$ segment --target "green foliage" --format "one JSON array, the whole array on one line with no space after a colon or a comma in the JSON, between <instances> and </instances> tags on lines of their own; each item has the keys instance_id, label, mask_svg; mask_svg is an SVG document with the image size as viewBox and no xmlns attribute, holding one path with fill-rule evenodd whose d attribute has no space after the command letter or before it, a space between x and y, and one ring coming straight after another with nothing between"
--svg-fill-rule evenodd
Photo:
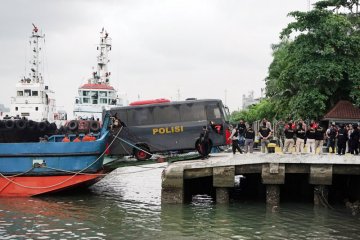
<instances>
[{"instance_id":1,"label":"green foliage","mask_svg":"<svg viewBox=\"0 0 360 240\"><path fill-rule=\"evenodd\" d=\"M263 119L263 118L272 119L275 117L275 113L273 104L269 101L267 99L263 99L260 103L252 105L247 109L239 111L233 111L230 117L230 122L232 123L236 123L241 119L245 120L247 122L251 123L255 121Z\"/></svg>"},{"instance_id":2,"label":"green foliage","mask_svg":"<svg viewBox=\"0 0 360 240\"><path fill-rule=\"evenodd\" d=\"M355 1L320 1L316 5L314 10L307 12L292 12L288 14L296 19L291 23L280 33L281 42L273 47L273 61L269 67L269 73L266 79L266 91L274 110L279 117L307 118L318 118L324 115L328 109L335 105L340 100L350 100L360 106L360 23L359 16L352 13ZM349 13L335 13L327 8L332 8L348 7Z\"/></svg>"}]
</instances>

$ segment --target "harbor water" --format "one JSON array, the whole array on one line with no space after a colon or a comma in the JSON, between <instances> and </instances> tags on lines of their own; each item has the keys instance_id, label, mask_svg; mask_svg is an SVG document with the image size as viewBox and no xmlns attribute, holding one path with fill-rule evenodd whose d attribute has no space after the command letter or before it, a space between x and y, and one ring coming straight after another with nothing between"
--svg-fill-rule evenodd
<instances>
[{"instance_id":1,"label":"harbor water","mask_svg":"<svg viewBox=\"0 0 360 240\"><path fill-rule=\"evenodd\" d=\"M320 239L360 239L360 216L354 216L342 206L337 206L333 209L314 208L313 204L299 203L282 203L279 211L275 213L267 211L264 201L256 202L233 202L228 205L216 205L209 196L195 196L192 202L184 205L161 205L161 173L165 166L166 163L119 168L95 185L88 191L62 195L28 198L0 198L0 239L173 239Z\"/></svg>"}]
</instances>

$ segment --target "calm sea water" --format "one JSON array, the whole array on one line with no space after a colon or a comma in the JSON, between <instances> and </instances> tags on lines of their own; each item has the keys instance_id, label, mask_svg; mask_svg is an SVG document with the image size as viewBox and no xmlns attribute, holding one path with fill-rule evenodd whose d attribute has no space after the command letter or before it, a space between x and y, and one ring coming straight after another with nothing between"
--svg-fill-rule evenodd
<instances>
[{"instance_id":1,"label":"calm sea water","mask_svg":"<svg viewBox=\"0 0 360 240\"><path fill-rule=\"evenodd\" d=\"M310 204L282 204L279 213L267 212L264 203L233 203L229 205L215 205L210 197L204 196L197 196L192 203L184 205L161 205L161 174L164 164L145 165L118 169L92 187L90 192L75 194L68 196L57 196L37 198L0 198L0 239L169 239L173 240L180 239L360 239L360 216L354 216L340 206L334 210L316 209Z\"/></svg>"}]
</instances>

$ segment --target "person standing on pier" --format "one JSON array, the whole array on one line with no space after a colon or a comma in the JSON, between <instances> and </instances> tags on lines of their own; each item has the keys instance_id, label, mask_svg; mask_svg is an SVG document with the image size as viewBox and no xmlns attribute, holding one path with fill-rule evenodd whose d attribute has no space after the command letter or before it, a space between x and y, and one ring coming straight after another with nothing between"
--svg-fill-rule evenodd
<instances>
[{"instance_id":1,"label":"person standing on pier","mask_svg":"<svg viewBox=\"0 0 360 240\"><path fill-rule=\"evenodd\" d=\"M353 130L350 136L350 142L351 150L351 154L355 154L358 155L359 153L359 149L358 151L359 146L360 132L358 128L358 124L354 123L356 124L353 124Z\"/></svg>"},{"instance_id":2,"label":"person standing on pier","mask_svg":"<svg viewBox=\"0 0 360 240\"><path fill-rule=\"evenodd\" d=\"M207 128L207 126L203 126L202 132L200 133L199 142L199 152L201 155L201 159L209 158L208 157L208 155L210 151L209 148L209 132Z\"/></svg>"},{"instance_id":3,"label":"person standing on pier","mask_svg":"<svg viewBox=\"0 0 360 240\"><path fill-rule=\"evenodd\" d=\"M304 140L306 136L306 131L302 122L300 122L296 130L296 137L297 135L296 144L296 153L299 154L304 152Z\"/></svg>"},{"instance_id":4,"label":"person standing on pier","mask_svg":"<svg viewBox=\"0 0 360 240\"><path fill-rule=\"evenodd\" d=\"M345 128L343 124L341 124L340 127L339 131L338 129L337 141L337 145L338 155L345 155L346 145L348 138L347 130Z\"/></svg>"},{"instance_id":5,"label":"person standing on pier","mask_svg":"<svg viewBox=\"0 0 360 240\"><path fill-rule=\"evenodd\" d=\"M315 132L315 153L319 147L319 154L321 154L323 153L323 149L324 139L325 129L318 124Z\"/></svg>"},{"instance_id":6,"label":"person standing on pier","mask_svg":"<svg viewBox=\"0 0 360 240\"><path fill-rule=\"evenodd\" d=\"M238 132L239 146L244 146L245 138L244 136L247 128L246 129L246 125L244 121L244 120L241 119L239 122L239 123L236 128L238 129Z\"/></svg>"},{"instance_id":7,"label":"person standing on pier","mask_svg":"<svg viewBox=\"0 0 360 240\"><path fill-rule=\"evenodd\" d=\"M272 133L270 128L267 127L267 123L266 119L264 119L262 125L259 130L259 136L261 140L261 152L264 153L265 153L265 148L267 153L268 151L267 146L269 143L269 138L270 138Z\"/></svg>"},{"instance_id":8,"label":"person standing on pier","mask_svg":"<svg viewBox=\"0 0 360 240\"><path fill-rule=\"evenodd\" d=\"M335 124L334 122L326 132L326 136L328 140L328 149L330 154L330 146L332 149L332 153L335 153L335 141L337 137L338 132L337 131L336 126L335 128Z\"/></svg>"},{"instance_id":9,"label":"person standing on pier","mask_svg":"<svg viewBox=\"0 0 360 240\"><path fill-rule=\"evenodd\" d=\"M294 145L294 136L295 132L292 125L294 125L290 121L284 131L285 137L285 141L283 151L283 153L290 153L289 150L289 149L292 150Z\"/></svg>"},{"instance_id":10,"label":"person standing on pier","mask_svg":"<svg viewBox=\"0 0 360 240\"><path fill-rule=\"evenodd\" d=\"M350 141L351 137L350 137L353 131L353 126L354 125L350 124L348 126L348 140L349 138L348 143L348 149L347 153L351 153L351 143Z\"/></svg>"},{"instance_id":11,"label":"person standing on pier","mask_svg":"<svg viewBox=\"0 0 360 240\"><path fill-rule=\"evenodd\" d=\"M232 148L233 154L235 154L237 149L242 155L243 152L239 146L238 141L238 130L236 126L235 128L233 128L232 132L229 138L230 139L232 140Z\"/></svg>"},{"instance_id":12,"label":"person standing on pier","mask_svg":"<svg viewBox=\"0 0 360 240\"><path fill-rule=\"evenodd\" d=\"M308 152L314 154L316 153L315 143L316 131L316 124L313 122L308 129L306 133L307 140L308 146Z\"/></svg>"},{"instance_id":13,"label":"person standing on pier","mask_svg":"<svg viewBox=\"0 0 360 240\"><path fill-rule=\"evenodd\" d=\"M244 152L246 153L251 152L249 153L253 153L253 149L255 134L254 130L252 128L252 124L249 124L249 126L246 130L245 133L245 148Z\"/></svg>"}]
</instances>

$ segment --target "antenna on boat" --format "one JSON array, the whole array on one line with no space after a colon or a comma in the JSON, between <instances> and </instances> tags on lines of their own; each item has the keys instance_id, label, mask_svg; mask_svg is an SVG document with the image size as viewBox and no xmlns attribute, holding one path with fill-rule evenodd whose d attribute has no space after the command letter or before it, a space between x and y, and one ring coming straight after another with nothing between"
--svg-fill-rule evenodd
<instances>
[{"instance_id":1,"label":"antenna on boat","mask_svg":"<svg viewBox=\"0 0 360 240\"><path fill-rule=\"evenodd\" d=\"M110 81L110 77L111 73L108 70L107 64L110 62L108 55L109 51L111 51L111 43L112 41L107 32L103 27L100 33L100 41L98 46L97 47L98 52L99 50L99 54L97 58L97 69L96 76L94 73L94 83L97 83L109 85Z\"/></svg>"},{"instance_id":2,"label":"antenna on boat","mask_svg":"<svg viewBox=\"0 0 360 240\"><path fill-rule=\"evenodd\" d=\"M41 62L40 59L40 53L42 49L41 47L40 40L44 39L45 35L42 35L39 31L38 27L33 23L32 22L33 27L32 34L30 37L30 48L32 52L30 59L30 69L31 71L29 75L30 77L30 81L39 83L43 84L43 79L40 73L39 72L39 66Z\"/></svg>"}]
</instances>

